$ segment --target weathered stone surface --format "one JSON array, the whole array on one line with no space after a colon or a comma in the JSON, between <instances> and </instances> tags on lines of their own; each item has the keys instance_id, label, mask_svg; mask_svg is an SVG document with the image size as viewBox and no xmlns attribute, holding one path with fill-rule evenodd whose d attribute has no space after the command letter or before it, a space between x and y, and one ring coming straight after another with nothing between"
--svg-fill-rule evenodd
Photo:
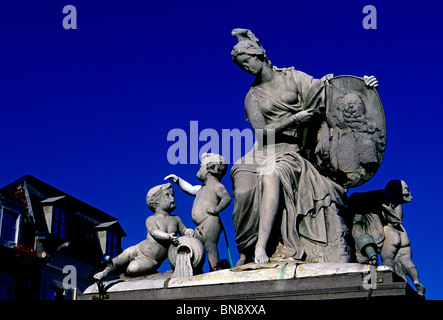
<instances>
[{"instance_id":1,"label":"weathered stone surface","mask_svg":"<svg viewBox=\"0 0 443 320\"><path fill-rule=\"evenodd\" d=\"M165 284L170 278L172 276L172 272L165 273L158 273L151 275L148 277L141 277L133 279L128 278L124 279L118 279L104 282L104 286L107 293L116 292L121 292L139 290L153 289L157 289L164 288ZM86 289L83 294L85 295L90 294L98 294L98 289L96 284L93 284Z\"/></svg>"},{"instance_id":2,"label":"weathered stone surface","mask_svg":"<svg viewBox=\"0 0 443 320\"><path fill-rule=\"evenodd\" d=\"M378 266L375 275L376 283L369 288L367 280L370 273L370 266L352 263L315 263L311 264L279 263L269 263L267 264L248 264L241 267L228 270L223 270L195 276L171 279L172 273L158 274L139 279L118 280L107 282L105 287L110 300L201 299L300 299L307 300L338 299L378 297L407 297L418 298L417 293L409 286L405 280L395 274L390 267ZM79 300L90 300L97 296L97 288L94 284L79 296Z\"/></svg>"},{"instance_id":3,"label":"weathered stone surface","mask_svg":"<svg viewBox=\"0 0 443 320\"><path fill-rule=\"evenodd\" d=\"M216 284L261 281L265 281L283 279L293 279L295 275L297 266L295 263L290 264L286 263L272 263L262 264L250 263L240 267L203 274L191 277L175 278L168 283L168 288L191 286L196 286Z\"/></svg>"},{"instance_id":4,"label":"weathered stone surface","mask_svg":"<svg viewBox=\"0 0 443 320\"><path fill-rule=\"evenodd\" d=\"M296 278L301 278L321 276L342 274L363 273L370 273L370 266L366 264L352 263L312 263L310 264L302 264L297 267L296 274ZM385 266L378 266L376 270L379 272L393 271L393 269L389 267Z\"/></svg>"}]
</instances>

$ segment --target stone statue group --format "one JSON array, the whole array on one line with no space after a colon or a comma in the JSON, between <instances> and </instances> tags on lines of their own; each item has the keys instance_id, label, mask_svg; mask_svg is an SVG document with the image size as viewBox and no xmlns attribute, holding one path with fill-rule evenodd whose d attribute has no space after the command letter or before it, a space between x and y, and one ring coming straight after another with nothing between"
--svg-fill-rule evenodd
<instances>
[{"instance_id":1,"label":"stone statue group","mask_svg":"<svg viewBox=\"0 0 443 320\"><path fill-rule=\"evenodd\" d=\"M255 77L245 99L245 112L247 120L255 131L260 130L264 138L257 141L253 148L232 166L230 173L233 184L234 209L232 215L240 258L236 266L252 262L264 264L270 261L366 263L377 265L379 253L383 265L391 266L401 277L409 276L420 294L424 295L425 289L420 282L417 270L411 259L411 248L407 233L402 224L403 214L402 205L412 200L408 185L402 180L392 180L381 190L346 195L349 189L365 183L377 172L383 158L386 141L386 129L383 108L377 93L378 82L375 77L334 76L330 74L318 80L293 68L278 68L273 66L259 40L249 29L233 29L232 34L238 41L231 53L233 62L244 71ZM146 198L148 207L155 213L146 220L147 238L138 244L127 249L113 259L113 265L95 275L98 280L104 279L109 273L123 267L128 276L137 276L155 272L168 255L168 247L180 244L178 235L196 238L204 245L211 271L220 269L217 245L223 228L219 215L231 203L231 196L220 181L227 171L226 159L216 154L203 154L197 177L204 185L193 185L173 174L165 176L186 193L195 197L192 209L192 218L196 226L195 230L186 228L179 217L171 214L175 208L174 192L170 182L150 189Z\"/></svg>"}]
</instances>

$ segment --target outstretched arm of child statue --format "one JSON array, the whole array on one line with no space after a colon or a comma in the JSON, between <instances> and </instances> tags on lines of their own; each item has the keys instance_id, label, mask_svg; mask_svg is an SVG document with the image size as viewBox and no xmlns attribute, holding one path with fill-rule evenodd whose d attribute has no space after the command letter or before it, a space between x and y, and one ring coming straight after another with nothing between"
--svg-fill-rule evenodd
<instances>
[{"instance_id":1,"label":"outstretched arm of child statue","mask_svg":"<svg viewBox=\"0 0 443 320\"><path fill-rule=\"evenodd\" d=\"M195 196L200 189L202 185L196 185L194 186L190 184L190 183L174 174L170 174L164 178L164 180L168 180L168 179L175 183L186 193L190 195Z\"/></svg>"}]
</instances>

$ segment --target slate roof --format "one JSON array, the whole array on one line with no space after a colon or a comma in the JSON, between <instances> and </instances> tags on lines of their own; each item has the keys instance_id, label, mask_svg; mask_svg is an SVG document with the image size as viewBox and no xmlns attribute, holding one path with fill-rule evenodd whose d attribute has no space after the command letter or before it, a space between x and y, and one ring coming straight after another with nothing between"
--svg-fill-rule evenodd
<instances>
[{"instance_id":1,"label":"slate roof","mask_svg":"<svg viewBox=\"0 0 443 320\"><path fill-rule=\"evenodd\" d=\"M65 254L90 264L94 264L98 262L103 255L97 233L98 229L102 230L107 228L121 237L127 236L118 222L116 218L58 189L30 175L25 176L0 189L0 195L23 205L27 210L23 211L21 228L20 243L21 244L31 248L37 248L40 254L44 251L49 252L65 241L69 241L72 245L67 249ZM43 207L48 205L59 207L65 211L66 215L66 239L61 239L53 236L47 224Z\"/></svg>"}]
</instances>

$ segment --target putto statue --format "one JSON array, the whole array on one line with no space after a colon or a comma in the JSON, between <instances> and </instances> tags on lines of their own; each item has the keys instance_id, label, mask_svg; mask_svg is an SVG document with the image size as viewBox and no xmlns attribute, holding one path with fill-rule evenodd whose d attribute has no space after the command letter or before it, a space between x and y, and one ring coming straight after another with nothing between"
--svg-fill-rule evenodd
<instances>
[{"instance_id":1,"label":"putto statue","mask_svg":"<svg viewBox=\"0 0 443 320\"><path fill-rule=\"evenodd\" d=\"M268 262L270 258L298 260L309 262L351 262L351 251L346 240L348 229L341 214L345 204L348 185L355 186L362 183L372 175L380 163L383 154L376 153L371 160L361 159L349 169L344 160L336 157L340 143L332 134L333 130L345 129L338 127L350 118L336 119L335 111L331 110L331 94L340 91L347 105L346 110L349 114L355 113L354 108L363 116L363 107L354 107L355 99L360 104L365 104L365 119L357 120L366 123L353 138L356 153L360 154L361 145L383 151L383 146L377 149L377 138L365 138L361 141L360 133L381 132L380 137L384 140L384 114L381 122L372 120L371 102L379 82L373 77L338 80L331 75L316 79L293 68L278 68L273 66L259 40L249 29L233 29L232 34L238 41L231 53L233 61L244 71L256 77L245 99L245 110L246 118L256 132L260 130L264 138L249 152L234 165L231 172L235 202L233 216L237 246L241 256L237 265L252 261L253 256L258 263ZM368 121L372 121L378 128L372 128ZM352 131L355 126L346 124Z\"/></svg>"},{"instance_id":2,"label":"putto statue","mask_svg":"<svg viewBox=\"0 0 443 320\"><path fill-rule=\"evenodd\" d=\"M402 180L391 180L383 190L379 190L362 193L353 193L349 198L349 210L354 214L353 221L352 234L355 239L357 249L357 261L364 263L369 262L373 264L377 264L377 253L380 253L382 264L393 268L398 275L402 276L406 281L406 275L410 277L418 292L421 296L425 294L425 289L420 282L418 272L416 267L412 261L412 252L410 242L406 231L402 223L403 217L403 211L402 204L408 203L413 200L408 185Z\"/></svg>"},{"instance_id":3,"label":"putto statue","mask_svg":"<svg viewBox=\"0 0 443 320\"><path fill-rule=\"evenodd\" d=\"M170 214L175 210L176 206L173 189L170 183L154 186L147 193L146 201L149 208L155 214L148 217L146 221L147 233L147 238L138 244L130 247L126 249L112 260L112 266L108 266L105 270L94 275L95 280L103 280L112 272L125 268L126 275L132 277L154 273L157 269L168 256L168 250L171 245L178 246L180 241L177 235L194 236L194 229L187 229L179 217Z\"/></svg>"},{"instance_id":4,"label":"putto statue","mask_svg":"<svg viewBox=\"0 0 443 320\"><path fill-rule=\"evenodd\" d=\"M201 158L201 165L196 177L205 185L192 185L185 180L173 174L167 176L164 180L169 179L178 185L182 190L188 194L196 197L193 204L192 211L192 221L196 224L195 237L200 240L203 244L208 257L209 266L211 271L220 269L219 260L219 254L217 246L223 227L219 214L230 205L231 198L225 187L220 182L227 170L227 164L225 158L217 154L209 153L204 153Z\"/></svg>"}]
</instances>

